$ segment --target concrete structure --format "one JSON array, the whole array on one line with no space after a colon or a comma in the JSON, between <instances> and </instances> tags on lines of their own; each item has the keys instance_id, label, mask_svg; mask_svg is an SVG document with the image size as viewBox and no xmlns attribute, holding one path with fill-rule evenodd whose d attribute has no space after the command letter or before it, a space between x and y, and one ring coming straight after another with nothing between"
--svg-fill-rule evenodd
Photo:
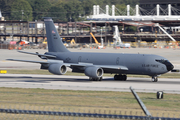
<instances>
[{"instance_id":1,"label":"concrete structure","mask_svg":"<svg viewBox=\"0 0 180 120\"><path fill-rule=\"evenodd\" d=\"M120 27L119 29L121 34L121 37L122 41L135 41L141 39L141 40L150 41L154 41L155 39L167 41L169 40L169 37L165 34L164 34L159 31L156 33L157 28L154 28L154 24L159 23L160 25L169 26L174 26L170 28L172 29L171 31L169 27L166 27L169 31L172 37L176 40L180 41L180 28L175 28L175 26L176 26L180 26L180 21L161 21L147 22L148 21L143 22L121 21L86 21L82 22L75 22L59 23L55 23L56 27L56 28L61 36L66 40L70 40L74 39L77 43L94 43L94 41L91 35L90 34L91 31L100 44L101 40L101 35L103 39L105 44L113 41L113 31L112 26L116 25ZM0 26L3 26L2 28L0 27L0 41L8 40L10 36L13 36L11 40L21 39L34 42L40 42L39 40L45 39L46 35L45 28L44 30L44 25L41 26L43 27L38 27L38 24L44 24L42 21L33 22L21 21L0 21ZM148 31L143 30L143 32L139 30L144 26L148 26L149 27ZM131 30L131 26L136 26L137 30L133 31ZM102 35L101 32L101 27L102 29Z\"/></svg>"},{"instance_id":2,"label":"concrete structure","mask_svg":"<svg viewBox=\"0 0 180 120\"><path fill-rule=\"evenodd\" d=\"M140 3L139 7L140 6L142 8L148 10L146 11L150 11L155 8L158 3L159 5L162 9L166 9L171 3L171 6L176 8L179 9L180 9L180 0L140 0L139 4ZM173 10L171 14L174 15L180 15L180 13L177 13L174 11ZM163 15L163 11L161 9L160 14L161 15ZM143 14L142 12L141 14Z\"/></svg>"},{"instance_id":3,"label":"concrete structure","mask_svg":"<svg viewBox=\"0 0 180 120\"><path fill-rule=\"evenodd\" d=\"M167 6L163 4L156 4L155 7L153 3L154 8L150 7L148 9L148 6L153 6L149 4L141 4L140 7L137 4L134 10L132 7L131 9L130 5L127 5L126 11L126 14L122 15L116 15L116 13L117 9L119 13L119 11L117 7L116 9L115 5L112 5L111 10L108 5L106 5L106 10L102 10L99 5L94 5L93 8L93 15L92 15L87 18L88 20L101 21L155 21L159 20L164 21L176 20L180 20L180 16L177 15L180 14L180 7L176 8L179 4L167 4ZM111 11L112 14L109 14L109 11L110 9ZM133 10L135 14L131 13L132 9ZM106 13L102 12L105 11L106 11ZM141 7L142 6L144 7Z\"/></svg>"}]
</instances>

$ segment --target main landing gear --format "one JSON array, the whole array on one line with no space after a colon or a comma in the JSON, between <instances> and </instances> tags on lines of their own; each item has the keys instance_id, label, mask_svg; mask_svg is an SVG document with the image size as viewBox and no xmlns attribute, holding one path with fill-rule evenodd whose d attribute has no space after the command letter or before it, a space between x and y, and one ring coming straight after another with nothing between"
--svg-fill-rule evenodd
<instances>
[{"instance_id":1,"label":"main landing gear","mask_svg":"<svg viewBox=\"0 0 180 120\"><path fill-rule=\"evenodd\" d=\"M89 77L89 80L92 81L102 81L102 77L98 78L95 78Z\"/></svg>"},{"instance_id":2,"label":"main landing gear","mask_svg":"<svg viewBox=\"0 0 180 120\"><path fill-rule=\"evenodd\" d=\"M125 81L127 80L127 76L125 75L114 75L114 80L118 80Z\"/></svg>"},{"instance_id":3,"label":"main landing gear","mask_svg":"<svg viewBox=\"0 0 180 120\"><path fill-rule=\"evenodd\" d=\"M157 82L158 81L158 77L157 76L153 76L152 78L152 82Z\"/></svg>"}]
</instances>

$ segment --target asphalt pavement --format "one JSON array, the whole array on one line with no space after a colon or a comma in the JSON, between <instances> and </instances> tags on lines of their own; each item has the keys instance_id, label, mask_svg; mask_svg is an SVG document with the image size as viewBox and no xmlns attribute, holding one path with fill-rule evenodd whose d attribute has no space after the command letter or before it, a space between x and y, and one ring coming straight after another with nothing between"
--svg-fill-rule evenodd
<instances>
[{"instance_id":1,"label":"asphalt pavement","mask_svg":"<svg viewBox=\"0 0 180 120\"><path fill-rule=\"evenodd\" d=\"M123 91L130 92L129 88L130 86L138 92L152 92L163 91L166 93L175 93L180 94L180 79L164 78L159 78L159 82L152 82L150 77L148 78L133 78L129 77L126 81L117 81L110 77L106 77L101 81L90 81L87 76L79 76L53 75L36 75L16 74L1 74L0 77L0 87L4 87L23 88L34 88L53 89L74 90L83 90L104 91Z\"/></svg>"}]
</instances>

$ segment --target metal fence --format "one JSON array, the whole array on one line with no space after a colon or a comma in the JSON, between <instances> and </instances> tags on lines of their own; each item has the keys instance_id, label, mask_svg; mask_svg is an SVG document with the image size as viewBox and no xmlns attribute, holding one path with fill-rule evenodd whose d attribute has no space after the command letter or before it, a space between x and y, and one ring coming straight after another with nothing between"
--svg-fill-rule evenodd
<instances>
[{"instance_id":1,"label":"metal fence","mask_svg":"<svg viewBox=\"0 0 180 120\"><path fill-rule=\"evenodd\" d=\"M9 109L0 109L0 112L10 114L8 113L15 114L23 114L34 115L35 118L35 115L38 115L38 119L39 119L41 114L41 118L42 117L49 115L54 116L54 120L57 116L57 118L63 117L67 119L75 119L79 118L78 119L82 118L84 119L88 118L88 119L92 118L97 119L95 118L102 119L106 119L104 118L113 119L131 119L148 120L178 120L178 118L174 118L160 117L152 117L144 116L122 115L106 114L90 113L85 113L69 112L65 112L49 111L42 111L26 110Z\"/></svg>"},{"instance_id":2,"label":"metal fence","mask_svg":"<svg viewBox=\"0 0 180 120\"><path fill-rule=\"evenodd\" d=\"M84 91L78 91L70 93L67 91L61 90L63 91L50 90L46 90L50 92L43 92L43 89L31 89L31 91L27 91L26 89L9 88L5 89L0 89L0 119L26 119L30 120L41 119L56 120L60 119L69 120L73 119L74 120L78 119L78 120L82 119L86 120L95 119L139 119L143 120L147 119L154 120L176 120L180 119L180 114L179 109L166 110L167 106L163 109L157 109L152 107L148 109L151 113L152 117L147 117L138 105L135 99L131 93L127 93L126 92L127 96L123 96L118 92L112 93L110 92L98 93L98 91L94 91L93 93L89 93ZM149 101L152 101L152 104L157 102L162 103L166 103L175 106L180 104L179 100L172 100L168 99L162 100L156 99L156 93L153 98L149 96L145 97L140 96L145 104ZM130 105L125 104L123 101L128 101ZM170 97L172 95L166 95L166 97ZM116 93L118 95L112 95ZM179 96L178 94L175 96ZM7 90L10 89L10 91Z\"/></svg>"}]
</instances>

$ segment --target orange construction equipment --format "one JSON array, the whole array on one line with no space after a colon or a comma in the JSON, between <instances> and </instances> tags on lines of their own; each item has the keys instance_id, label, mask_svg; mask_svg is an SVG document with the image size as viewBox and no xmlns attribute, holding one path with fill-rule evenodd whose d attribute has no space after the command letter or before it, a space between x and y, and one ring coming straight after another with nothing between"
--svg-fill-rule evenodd
<instances>
[{"instance_id":1,"label":"orange construction equipment","mask_svg":"<svg viewBox=\"0 0 180 120\"><path fill-rule=\"evenodd\" d=\"M21 45L25 45L25 43L26 42L22 41L18 44Z\"/></svg>"},{"instance_id":2,"label":"orange construction equipment","mask_svg":"<svg viewBox=\"0 0 180 120\"><path fill-rule=\"evenodd\" d=\"M90 33L94 40L96 44L100 45L100 44L95 37L91 31Z\"/></svg>"}]
</instances>

